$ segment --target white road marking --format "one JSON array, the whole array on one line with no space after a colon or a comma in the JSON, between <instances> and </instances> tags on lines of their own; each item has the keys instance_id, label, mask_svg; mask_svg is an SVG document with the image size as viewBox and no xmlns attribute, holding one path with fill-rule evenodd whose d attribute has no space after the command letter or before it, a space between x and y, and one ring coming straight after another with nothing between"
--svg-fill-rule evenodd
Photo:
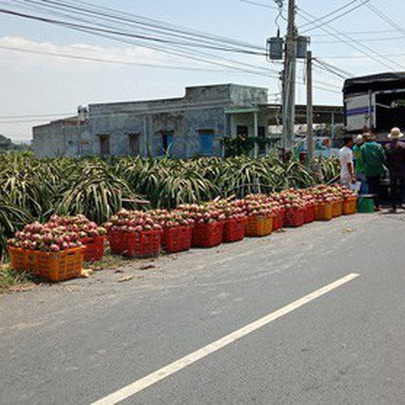
<instances>
[{"instance_id":1,"label":"white road marking","mask_svg":"<svg viewBox=\"0 0 405 405\"><path fill-rule=\"evenodd\" d=\"M263 317L189 354L142 378L97 401L90 405L114 405L136 394L154 384L211 354L257 330L283 316L295 310L320 297L360 276L360 274L352 273L315 291Z\"/></svg>"}]
</instances>

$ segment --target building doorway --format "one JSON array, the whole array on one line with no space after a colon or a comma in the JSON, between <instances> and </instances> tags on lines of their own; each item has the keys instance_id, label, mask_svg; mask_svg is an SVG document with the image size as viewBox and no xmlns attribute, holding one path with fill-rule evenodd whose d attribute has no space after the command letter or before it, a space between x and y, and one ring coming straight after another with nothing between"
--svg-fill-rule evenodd
<instances>
[{"instance_id":1,"label":"building doorway","mask_svg":"<svg viewBox=\"0 0 405 405\"><path fill-rule=\"evenodd\" d=\"M128 151L130 155L134 156L138 156L140 153L140 134L138 133L130 133L132 134L128 134Z\"/></svg>"},{"instance_id":2,"label":"building doorway","mask_svg":"<svg viewBox=\"0 0 405 405\"><path fill-rule=\"evenodd\" d=\"M200 139L200 150L202 155L205 156L212 156L214 151L214 131L212 130L201 130L199 131Z\"/></svg>"},{"instance_id":3,"label":"building doorway","mask_svg":"<svg viewBox=\"0 0 405 405\"><path fill-rule=\"evenodd\" d=\"M247 138L249 134L249 130L248 126L240 125L238 125L236 129L237 135L239 137L243 138Z\"/></svg>"},{"instance_id":4,"label":"building doorway","mask_svg":"<svg viewBox=\"0 0 405 405\"><path fill-rule=\"evenodd\" d=\"M259 140L258 145L258 152L260 156L265 156L266 154L266 146L265 142L266 136L265 127L263 126L259 126L258 129L258 136Z\"/></svg>"},{"instance_id":5,"label":"building doorway","mask_svg":"<svg viewBox=\"0 0 405 405\"><path fill-rule=\"evenodd\" d=\"M103 156L109 156L110 154L110 135L106 134L99 136L100 148L100 155Z\"/></svg>"},{"instance_id":6,"label":"building doorway","mask_svg":"<svg viewBox=\"0 0 405 405\"><path fill-rule=\"evenodd\" d=\"M160 155L163 155L169 152L169 154L172 150L173 144L173 136L174 132L172 131L161 131L161 141L162 139Z\"/></svg>"}]
</instances>

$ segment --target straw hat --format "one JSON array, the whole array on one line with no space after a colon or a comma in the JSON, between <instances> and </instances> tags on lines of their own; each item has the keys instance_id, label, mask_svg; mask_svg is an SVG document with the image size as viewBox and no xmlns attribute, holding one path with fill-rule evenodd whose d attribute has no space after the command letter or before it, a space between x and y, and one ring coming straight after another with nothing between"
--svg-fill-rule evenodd
<instances>
[{"instance_id":1,"label":"straw hat","mask_svg":"<svg viewBox=\"0 0 405 405\"><path fill-rule=\"evenodd\" d=\"M399 128L395 127L393 128L392 128L389 135L388 134L388 138L392 140L397 139L399 139L403 137L404 136L402 132L401 132Z\"/></svg>"}]
</instances>

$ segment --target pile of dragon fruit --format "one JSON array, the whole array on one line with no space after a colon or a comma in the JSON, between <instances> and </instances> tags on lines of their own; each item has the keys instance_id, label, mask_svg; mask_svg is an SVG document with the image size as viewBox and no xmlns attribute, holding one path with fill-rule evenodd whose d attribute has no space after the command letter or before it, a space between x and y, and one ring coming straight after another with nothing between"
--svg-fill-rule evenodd
<instances>
[{"instance_id":1,"label":"pile of dragon fruit","mask_svg":"<svg viewBox=\"0 0 405 405\"><path fill-rule=\"evenodd\" d=\"M211 224L216 222L225 220L225 216L222 210L214 203L211 202L206 204L201 205L195 204L184 204L179 206L178 210L182 212L186 215L188 219L192 220L196 223L201 224Z\"/></svg>"},{"instance_id":2,"label":"pile of dragon fruit","mask_svg":"<svg viewBox=\"0 0 405 405\"><path fill-rule=\"evenodd\" d=\"M166 229L181 226L191 226L195 224L210 224L231 219L241 219L253 216L269 217L282 210L298 209L319 204L327 204L356 198L356 193L338 185L328 186L322 185L316 187L300 190L290 189L280 193L249 195L240 200L221 200L200 204L181 204L173 211L163 210L154 210L147 212L122 210L114 215L101 227L88 219L84 215L68 216L61 216L53 215L47 223L43 224L36 222L27 226L21 231L16 233L15 238L8 240L9 246L48 252L57 252L82 246L86 240L96 238L109 233L135 233L147 231L154 231L161 232Z\"/></svg>"},{"instance_id":3,"label":"pile of dragon fruit","mask_svg":"<svg viewBox=\"0 0 405 405\"><path fill-rule=\"evenodd\" d=\"M194 225L194 220L190 218L186 211L178 210L169 211L167 210L157 209L155 210L149 211L149 215L160 225L162 229L166 229L181 226L190 226Z\"/></svg>"},{"instance_id":4,"label":"pile of dragon fruit","mask_svg":"<svg viewBox=\"0 0 405 405\"><path fill-rule=\"evenodd\" d=\"M123 209L116 214L112 216L108 222L104 224L105 229L109 232L124 232L133 233L145 231L161 231L162 228L158 221L151 215L147 213L139 211L130 211Z\"/></svg>"},{"instance_id":5,"label":"pile of dragon fruit","mask_svg":"<svg viewBox=\"0 0 405 405\"><path fill-rule=\"evenodd\" d=\"M106 229L89 220L83 215L61 217L55 215L51 217L50 221L44 224L36 222L25 226L23 230L16 233L14 238L8 240L8 245L14 247L22 248L28 250L48 252L58 252L83 246L86 240L102 236L106 234Z\"/></svg>"}]
</instances>

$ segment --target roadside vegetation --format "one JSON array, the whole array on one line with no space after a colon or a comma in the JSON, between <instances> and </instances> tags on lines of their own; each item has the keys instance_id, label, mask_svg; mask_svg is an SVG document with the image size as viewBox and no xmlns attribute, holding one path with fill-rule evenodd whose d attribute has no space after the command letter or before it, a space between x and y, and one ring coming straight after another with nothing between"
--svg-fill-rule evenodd
<instances>
[{"instance_id":1,"label":"roadside vegetation","mask_svg":"<svg viewBox=\"0 0 405 405\"><path fill-rule=\"evenodd\" d=\"M15 271L9 263L2 262L4 263L0 263L0 293L11 292L21 290L25 290L33 287L35 281L30 274L22 272Z\"/></svg>"}]
</instances>

